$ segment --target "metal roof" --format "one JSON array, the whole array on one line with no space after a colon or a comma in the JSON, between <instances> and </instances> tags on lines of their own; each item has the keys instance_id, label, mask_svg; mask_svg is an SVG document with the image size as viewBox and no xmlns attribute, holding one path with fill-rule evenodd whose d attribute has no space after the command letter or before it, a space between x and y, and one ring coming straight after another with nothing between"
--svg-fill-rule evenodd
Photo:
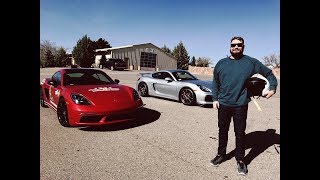
<instances>
[{"instance_id":1,"label":"metal roof","mask_svg":"<svg viewBox=\"0 0 320 180\"><path fill-rule=\"evenodd\" d=\"M146 45L150 45L153 46L161 51L170 57L176 60L176 58L172 55L165 52L160 48L151 43L144 43L140 44L137 44L129 45L114 47L110 48L96 49L95 52L105 51L112 50L120 49L124 48L128 48L136 46Z\"/></svg>"},{"instance_id":2,"label":"metal roof","mask_svg":"<svg viewBox=\"0 0 320 180\"><path fill-rule=\"evenodd\" d=\"M142 44L137 44L129 45L114 47L110 48L96 49L95 52L102 51L112 50L125 48L137 46L144 45L149 45L147 44L152 45L156 47L158 46L156 46L151 43L144 43Z\"/></svg>"}]
</instances>

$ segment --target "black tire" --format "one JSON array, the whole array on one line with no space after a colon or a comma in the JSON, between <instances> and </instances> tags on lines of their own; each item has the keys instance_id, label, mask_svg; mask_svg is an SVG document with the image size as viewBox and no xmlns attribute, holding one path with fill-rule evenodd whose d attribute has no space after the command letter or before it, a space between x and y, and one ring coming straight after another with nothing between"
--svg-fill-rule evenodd
<instances>
[{"instance_id":1,"label":"black tire","mask_svg":"<svg viewBox=\"0 0 320 180\"><path fill-rule=\"evenodd\" d=\"M58 104L57 111L57 116L60 124L65 127L69 127L71 126L69 122L67 107L67 105L64 99L62 98L61 98Z\"/></svg>"},{"instance_id":2,"label":"black tire","mask_svg":"<svg viewBox=\"0 0 320 180\"><path fill-rule=\"evenodd\" d=\"M139 82L138 89L138 93L141 95L139 96L145 97L149 96L148 91L148 87L146 83L142 82L140 84Z\"/></svg>"},{"instance_id":3,"label":"black tire","mask_svg":"<svg viewBox=\"0 0 320 180\"><path fill-rule=\"evenodd\" d=\"M180 91L179 96L179 98L181 102L185 105L186 105L190 106L195 104L196 100L196 97L194 92L189 88L184 88Z\"/></svg>"},{"instance_id":4,"label":"black tire","mask_svg":"<svg viewBox=\"0 0 320 180\"><path fill-rule=\"evenodd\" d=\"M48 107L45 103L44 99L43 95L44 96L42 88L40 86L40 103L41 107L47 108Z\"/></svg>"}]
</instances>

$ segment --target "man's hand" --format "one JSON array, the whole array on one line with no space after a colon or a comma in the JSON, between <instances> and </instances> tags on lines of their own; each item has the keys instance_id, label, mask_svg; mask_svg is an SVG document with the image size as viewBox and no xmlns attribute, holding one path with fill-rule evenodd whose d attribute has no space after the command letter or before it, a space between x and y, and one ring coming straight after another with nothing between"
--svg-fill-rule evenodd
<instances>
[{"instance_id":1,"label":"man's hand","mask_svg":"<svg viewBox=\"0 0 320 180\"><path fill-rule=\"evenodd\" d=\"M275 94L275 90L269 90L265 92L264 97L268 99Z\"/></svg>"},{"instance_id":2,"label":"man's hand","mask_svg":"<svg viewBox=\"0 0 320 180\"><path fill-rule=\"evenodd\" d=\"M219 102L218 101L214 101L213 103L213 107L216 111L219 107Z\"/></svg>"}]
</instances>

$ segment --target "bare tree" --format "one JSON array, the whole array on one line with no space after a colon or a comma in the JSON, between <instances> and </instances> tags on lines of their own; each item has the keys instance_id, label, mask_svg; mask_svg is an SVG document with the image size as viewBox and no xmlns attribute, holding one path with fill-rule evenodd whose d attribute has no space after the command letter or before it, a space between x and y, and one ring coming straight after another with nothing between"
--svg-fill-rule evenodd
<instances>
[{"instance_id":1,"label":"bare tree","mask_svg":"<svg viewBox=\"0 0 320 180\"><path fill-rule=\"evenodd\" d=\"M280 53L278 54L272 53L274 54L272 54L268 56L266 56L262 58L263 62L266 66L272 66L274 68L279 68L280 66Z\"/></svg>"},{"instance_id":2,"label":"bare tree","mask_svg":"<svg viewBox=\"0 0 320 180\"><path fill-rule=\"evenodd\" d=\"M56 52L57 54L57 49L55 45L56 44L47 40L42 40L42 42L40 44L40 66L42 67L46 67L48 65L53 66L54 64L53 60L52 56L55 56Z\"/></svg>"},{"instance_id":3,"label":"bare tree","mask_svg":"<svg viewBox=\"0 0 320 180\"><path fill-rule=\"evenodd\" d=\"M277 56L276 67L280 68L280 54L279 52Z\"/></svg>"}]
</instances>

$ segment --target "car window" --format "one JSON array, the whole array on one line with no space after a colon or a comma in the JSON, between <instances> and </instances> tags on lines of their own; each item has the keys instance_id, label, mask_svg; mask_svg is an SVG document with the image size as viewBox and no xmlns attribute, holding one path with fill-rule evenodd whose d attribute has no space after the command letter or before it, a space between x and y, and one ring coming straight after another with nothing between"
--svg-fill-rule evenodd
<instances>
[{"instance_id":1,"label":"car window","mask_svg":"<svg viewBox=\"0 0 320 180\"><path fill-rule=\"evenodd\" d=\"M72 77L79 77L83 76L84 73L68 73L67 76Z\"/></svg>"},{"instance_id":2,"label":"car window","mask_svg":"<svg viewBox=\"0 0 320 180\"><path fill-rule=\"evenodd\" d=\"M172 80L172 76L168 73L166 72L160 72L152 74L152 77L158 79L165 79L166 77L170 77Z\"/></svg>"},{"instance_id":3,"label":"car window","mask_svg":"<svg viewBox=\"0 0 320 180\"><path fill-rule=\"evenodd\" d=\"M153 73L152 76L154 78L159 79L160 73Z\"/></svg>"},{"instance_id":4,"label":"car window","mask_svg":"<svg viewBox=\"0 0 320 180\"><path fill-rule=\"evenodd\" d=\"M56 72L52 77L52 80L55 80L57 83L57 85L61 85L61 72L60 71Z\"/></svg>"},{"instance_id":5,"label":"car window","mask_svg":"<svg viewBox=\"0 0 320 180\"><path fill-rule=\"evenodd\" d=\"M177 71L179 72L174 72L172 73L174 76L178 81L185 80L196 80L197 78L188 72L184 71Z\"/></svg>"},{"instance_id":6,"label":"car window","mask_svg":"<svg viewBox=\"0 0 320 180\"><path fill-rule=\"evenodd\" d=\"M97 73L93 75L96 79L98 79L103 82L107 84L109 84L113 82L113 80L110 80L112 79L107 77L103 74L101 73Z\"/></svg>"},{"instance_id":7,"label":"car window","mask_svg":"<svg viewBox=\"0 0 320 180\"><path fill-rule=\"evenodd\" d=\"M71 85L71 86L76 85L98 85L109 84L113 84L115 83L110 77L105 74L98 72L71 72L66 74L65 75L65 81L64 85L66 86Z\"/></svg>"},{"instance_id":8,"label":"car window","mask_svg":"<svg viewBox=\"0 0 320 180\"><path fill-rule=\"evenodd\" d=\"M168 77L172 79L173 79L171 75L169 73L165 72L163 74L162 72L163 79L167 78Z\"/></svg>"}]
</instances>

